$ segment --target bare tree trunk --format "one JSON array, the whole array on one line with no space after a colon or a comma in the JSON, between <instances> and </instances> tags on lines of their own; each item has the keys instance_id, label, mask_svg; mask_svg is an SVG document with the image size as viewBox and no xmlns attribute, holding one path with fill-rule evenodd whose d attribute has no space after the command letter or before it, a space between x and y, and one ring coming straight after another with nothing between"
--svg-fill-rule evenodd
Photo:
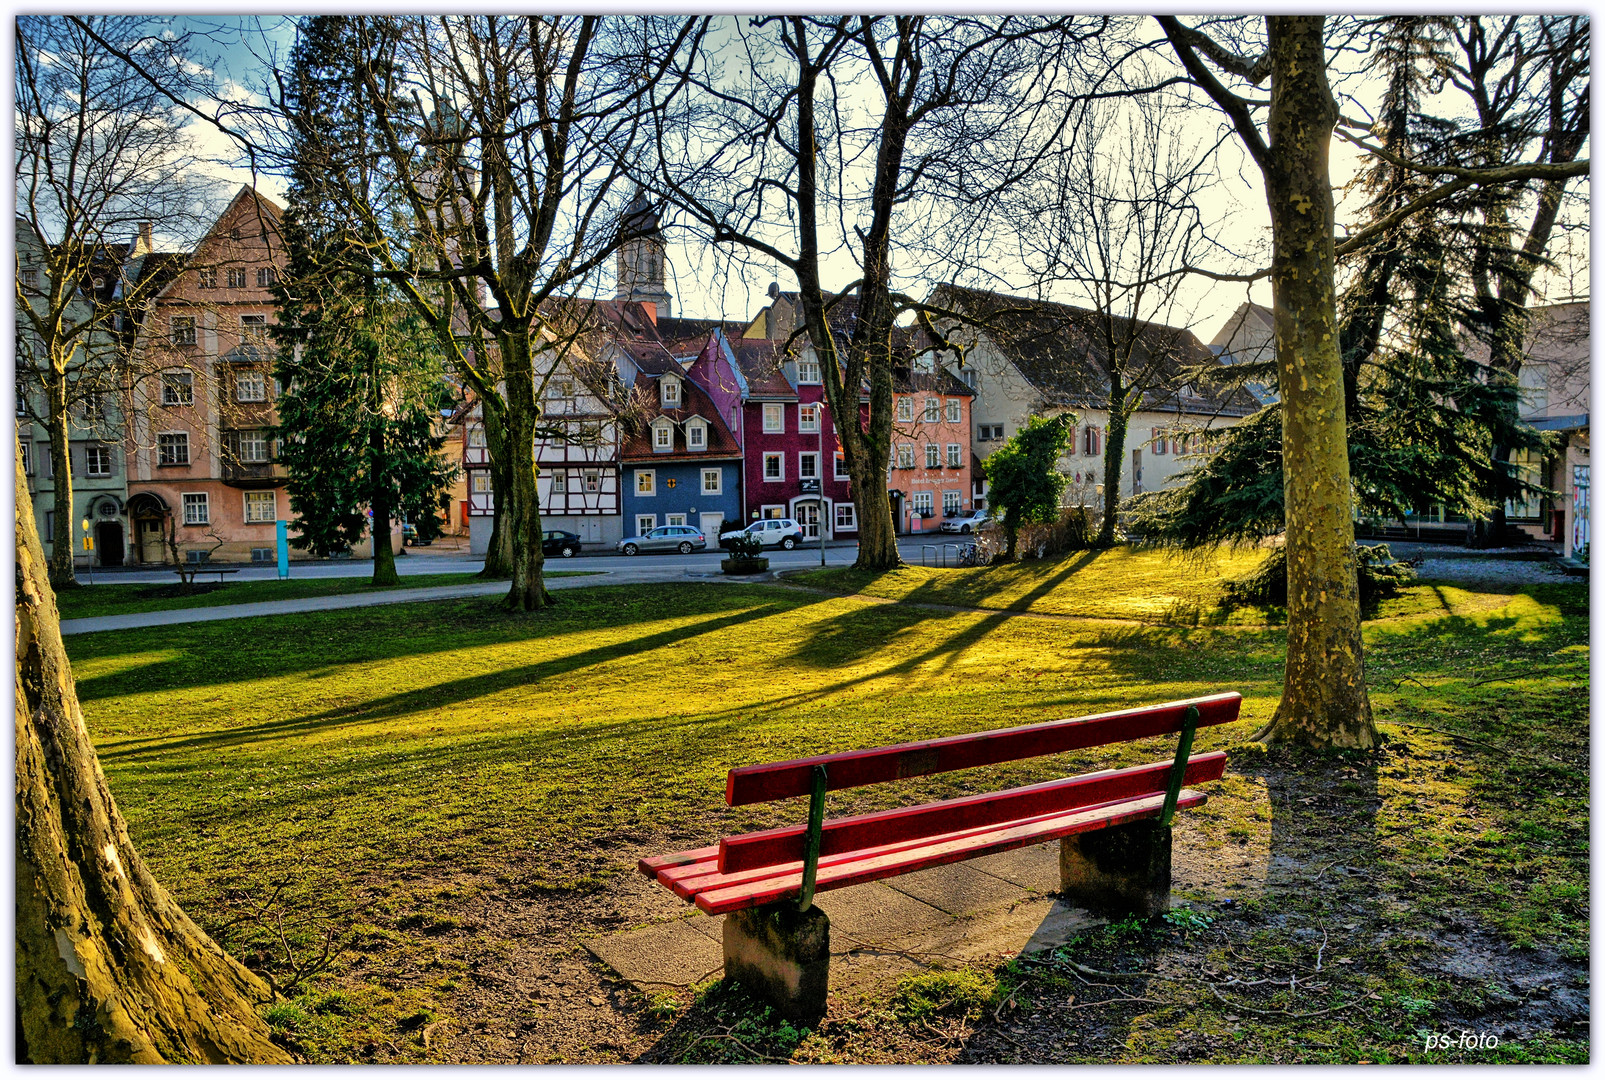
<instances>
[{"instance_id":1,"label":"bare tree trunk","mask_svg":"<svg viewBox=\"0 0 1605 1080\"><path fill-rule=\"evenodd\" d=\"M1127 395L1117 370L1111 370L1108 404L1108 426L1105 433L1104 456L1104 495L1103 516L1095 546L1105 548L1113 546L1115 539L1115 527L1120 495L1119 487L1123 469L1123 458L1129 421L1126 409Z\"/></svg>"},{"instance_id":2,"label":"bare tree trunk","mask_svg":"<svg viewBox=\"0 0 1605 1080\"><path fill-rule=\"evenodd\" d=\"M528 333L502 335L508 408L506 430L510 479L508 505L505 520L512 550L512 584L506 600L507 609L514 611L536 611L550 603L543 582L544 555L542 548L534 442L539 413L535 395Z\"/></svg>"},{"instance_id":3,"label":"bare tree trunk","mask_svg":"<svg viewBox=\"0 0 1605 1080\"><path fill-rule=\"evenodd\" d=\"M67 385L65 378L52 380L47 386L48 428L53 489L52 502L53 511L52 548L49 569L50 584L55 589L76 588L74 553L74 523L76 519L70 453L70 426L66 393ZM16 490L26 493L25 485Z\"/></svg>"},{"instance_id":4,"label":"bare tree trunk","mask_svg":"<svg viewBox=\"0 0 1605 1080\"><path fill-rule=\"evenodd\" d=\"M388 483L383 480L385 452L382 417L373 422L370 429L370 475L374 477L370 502L372 515L371 534L374 556L374 565L371 586L399 585L392 540L390 495Z\"/></svg>"},{"instance_id":5,"label":"bare tree trunk","mask_svg":"<svg viewBox=\"0 0 1605 1080\"><path fill-rule=\"evenodd\" d=\"M1295 741L1317 746L1371 747L1377 737L1364 681L1361 624L1354 551L1343 376L1335 314L1334 208L1327 157L1337 110L1326 77L1322 16L1273 16L1268 18L1271 67L1270 150L1264 172L1273 227L1276 355L1283 406L1284 487L1288 573L1288 635L1283 697L1271 722L1256 738Z\"/></svg>"},{"instance_id":6,"label":"bare tree trunk","mask_svg":"<svg viewBox=\"0 0 1605 1080\"><path fill-rule=\"evenodd\" d=\"M143 1062L288 1063L292 1058L273 1042L256 1008L272 1000L269 988L224 952L191 921L150 874L134 847L107 785L82 719L29 499L16 500L16 945L18 1060L45 1063ZM27 490L18 464L18 490Z\"/></svg>"},{"instance_id":7,"label":"bare tree trunk","mask_svg":"<svg viewBox=\"0 0 1605 1080\"><path fill-rule=\"evenodd\" d=\"M877 570L894 569L902 564L891 506L891 499L885 483L886 471L884 463L878 464L867 451L852 459L849 469L858 517L858 553L854 568Z\"/></svg>"},{"instance_id":8,"label":"bare tree trunk","mask_svg":"<svg viewBox=\"0 0 1605 1080\"><path fill-rule=\"evenodd\" d=\"M512 552L510 520L507 510L512 485L506 431L500 411L482 405L482 419L485 429L493 505L493 524L483 567L478 576L490 579L505 579L512 577Z\"/></svg>"}]
</instances>

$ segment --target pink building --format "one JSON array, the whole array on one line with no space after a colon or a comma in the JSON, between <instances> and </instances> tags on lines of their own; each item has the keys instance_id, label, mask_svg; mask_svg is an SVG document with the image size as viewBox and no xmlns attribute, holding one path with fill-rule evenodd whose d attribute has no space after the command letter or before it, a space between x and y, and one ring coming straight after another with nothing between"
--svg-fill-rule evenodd
<instances>
[{"instance_id":1,"label":"pink building","mask_svg":"<svg viewBox=\"0 0 1605 1080\"><path fill-rule=\"evenodd\" d=\"M944 517L955 517L975 507L975 497L972 489L971 400L975 392L947 371L931 372L904 369L899 370L894 377L894 424L889 485L893 495L893 515L898 533L936 530Z\"/></svg>"}]
</instances>

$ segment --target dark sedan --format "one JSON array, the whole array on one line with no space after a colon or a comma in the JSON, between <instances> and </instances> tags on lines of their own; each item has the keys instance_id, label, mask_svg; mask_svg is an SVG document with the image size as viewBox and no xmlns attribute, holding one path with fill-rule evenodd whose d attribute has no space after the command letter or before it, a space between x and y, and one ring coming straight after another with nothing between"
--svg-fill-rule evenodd
<instances>
[{"instance_id":1,"label":"dark sedan","mask_svg":"<svg viewBox=\"0 0 1605 1080\"><path fill-rule=\"evenodd\" d=\"M566 558L572 557L580 552L580 538L577 534L560 530L548 530L543 532L542 549L544 555L550 556L555 555Z\"/></svg>"}]
</instances>

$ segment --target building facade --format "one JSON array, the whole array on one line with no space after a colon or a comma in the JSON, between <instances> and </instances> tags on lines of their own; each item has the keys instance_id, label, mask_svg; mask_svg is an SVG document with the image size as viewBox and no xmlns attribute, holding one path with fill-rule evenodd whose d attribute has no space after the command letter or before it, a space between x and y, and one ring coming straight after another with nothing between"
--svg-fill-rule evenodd
<instances>
[{"instance_id":1,"label":"building facade","mask_svg":"<svg viewBox=\"0 0 1605 1080\"><path fill-rule=\"evenodd\" d=\"M972 483L971 402L975 391L945 370L935 370L899 369L894 378L894 421L889 478L894 521L898 534L936 530L944 517L955 517L977 507Z\"/></svg>"},{"instance_id":2,"label":"building facade","mask_svg":"<svg viewBox=\"0 0 1605 1080\"><path fill-rule=\"evenodd\" d=\"M680 370L664 370L658 374L638 374L635 387L644 414L637 431L623 442L621 459L624 482L624 528L626 535L640 535L661 525L687 525L700 528L714 547L724 521L742 522L742 454L740 445L705 390Z\"/></svg>"}]
</instances>

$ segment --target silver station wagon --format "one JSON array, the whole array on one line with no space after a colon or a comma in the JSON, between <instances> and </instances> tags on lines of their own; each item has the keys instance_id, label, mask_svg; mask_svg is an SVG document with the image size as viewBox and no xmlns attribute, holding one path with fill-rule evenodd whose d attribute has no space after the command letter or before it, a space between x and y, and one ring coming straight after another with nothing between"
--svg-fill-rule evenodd
<instances>
[{"instance_id":1,"label":"silver station wagon","mask_svg":"<svg viewBox=\"0 0 1605 1080\"><path fill-rule=\"evenodd\" d=\"M626 555L635 555L643 552L660 551L676 551L682 555L705 550L707 546L704 534L696 528L688 526L671 525L655 528L642 535L625 537L617 543L617 550Z\"/></svg>"}]
</instances>

